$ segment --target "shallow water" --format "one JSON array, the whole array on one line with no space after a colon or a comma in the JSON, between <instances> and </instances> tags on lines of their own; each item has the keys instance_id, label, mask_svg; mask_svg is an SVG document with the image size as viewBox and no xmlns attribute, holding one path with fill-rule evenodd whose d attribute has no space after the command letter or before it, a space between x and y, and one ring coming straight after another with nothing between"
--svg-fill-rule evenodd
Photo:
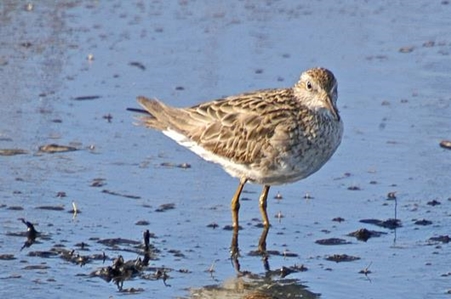
<instances>
[{"instance_id":1,"label":"shallow water","mask_svg":"<svg viewBox=\"0 0 451 299\"><path fill-rule=\"evenodd\" d=\"M429 239L450 234L451 151L438 146L442 139L451 139L451 56L451 5L446 1L418 1L408 4L381 1L372 3L323 1L301 4L284 1L213 3L206 1L111 1L105 2L79 1L42 1L29 5L6 0L0 3L0 67L1 103L0 149L23 149L27 154L0 157L0 263L1 297L29 297L122 296L115 285L88 274L109 264L119 255L130 261L143 254L143 246L127 243L112 247L98 241L118 237L139 242L146 228L156 236L150 240L155 254L143 275L124 281L124 290L136 290L139 297L166 298L243 298L250 292L269 290L280 297L320 294L322 298L446 298L450 289L449 244ZM308 269L285 276L268 276L260 257L252 256L260 236L258 202L260 186L246 185L241 211L242 230L239 236L241 270L252 273L239 278L228 256L232 232L222 228L231 223L229 202L238 183L215 165L207 163L159 133L133 126L133 115L124 108L137 106L135 96L157 97L172 105L185 106L247 90L293 85L302 70L321 65L333 70L339 82L339 107L346 126L343 142L332 160L317 173L299 183L271 188L268 211L273 223L268 238L268 249L275 251L269 258L270 270L304 266ZM93 259L81 267L58 256L32 256L59 247L83 256L106 253L107 260ZM362 223L360 219L388 219L397 217L403 225L395 230ZM26 227L18 218L29 220L40 234L36 243L19 251L26 239ZM39 147L51 143L75 146L77 151L51 154L39 152ZM346 235L362 228L386 233L363 242ZM350 244L325 246L314 242L325 238L342 238ZM336 254L360 257L356 261L336 263L325 259ZM154 277L155 269L167 269L167 281ZM159 206L172 203L174 208L158 212ZM396 200L387 200L389 192L396 192ZM429 225L414 224L423 219L433 222ZM79 211L74 217L72 201ZM191 168L176 167L187 162ZM273 199L279 191L283 199ZM339 216L345 221L332 221Z\"/></svg>"}]
</instances>

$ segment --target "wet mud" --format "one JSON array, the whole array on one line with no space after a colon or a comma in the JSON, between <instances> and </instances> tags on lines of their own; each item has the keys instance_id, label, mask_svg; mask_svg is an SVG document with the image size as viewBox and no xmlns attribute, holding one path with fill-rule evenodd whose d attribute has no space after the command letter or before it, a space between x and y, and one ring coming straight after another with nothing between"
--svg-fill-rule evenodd
<instances>
[{"instance_id":1,"label":"wet mud","mask_svg":"<svg viewBox=\"0 0 451 299\"><path fill-rule=\"evenodd\" d=\"M413 3L316 1L301 3L290 1L240 2L178 1L57 1L20 2L7 0L0 3L0 114L0 298L117 297L131 295L135 298L450 298L450 247L451 163L451 92L451 4L446 1L417 1ZM338 105L346 128L343 141L334 158L316 174L296 184L273 187L268 198L269 231L263 228L257 203L260 186L246 185L240 211L241 230L235 235L231 227L230 200L238 183L215 165L206 162L157 132L134 126L134 112L125 109L136 106L136 96L157 97L173 106L191 106L201 102L254 89L291 86L302 71L319 65L332 69L338 81Z\"/></svg>"}]
</instances>

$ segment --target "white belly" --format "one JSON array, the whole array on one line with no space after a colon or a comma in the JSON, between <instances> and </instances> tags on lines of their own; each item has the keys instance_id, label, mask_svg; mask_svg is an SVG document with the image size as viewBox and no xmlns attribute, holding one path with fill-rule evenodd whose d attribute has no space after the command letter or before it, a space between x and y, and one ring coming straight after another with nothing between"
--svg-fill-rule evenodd
<instances>
[{"instance_id":1,"label":"white belly","mask_svg":"<svg viewBox=\"0 0 451 299\"><path fill-rule=\"evenodd\" d=\"M251 164L244 164L236 163L229 159L215 154L205 149L182 134L170 129L162 132L181 145L192 151L204 159L221 165L225 171L234 177L247 179L251 182L266 185L279 185L297 181L307 177L318 170L328 161L335 151L341 141L342 130L342 126L338 126L336 134L332 134L336 137L324 139L322 144L315 148L309 149L304 151L302 157L293 155L289 153L282 154L276 158L275 163L270 163L274 166L268 169L261 165Z\"/></svg>"}]
</instances>

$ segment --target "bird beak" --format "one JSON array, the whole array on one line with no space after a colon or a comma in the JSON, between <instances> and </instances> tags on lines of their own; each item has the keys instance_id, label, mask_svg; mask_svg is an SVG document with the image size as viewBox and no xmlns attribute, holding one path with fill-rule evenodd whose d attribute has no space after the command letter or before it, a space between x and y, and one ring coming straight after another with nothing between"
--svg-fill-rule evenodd
<instances>
[{"instance_id":1,"label":"bird beak","mask_svg":"<svg viewBox=\"0 0 451 299\"><path fill-rule=\"evenodd\" d=\"M332 114L334 118L336 121L340 121L339 111L338 110L334 105L332 100L332 96L330 95L326 95L325 99L326 107Z\"/></svg>"}]
</instances>

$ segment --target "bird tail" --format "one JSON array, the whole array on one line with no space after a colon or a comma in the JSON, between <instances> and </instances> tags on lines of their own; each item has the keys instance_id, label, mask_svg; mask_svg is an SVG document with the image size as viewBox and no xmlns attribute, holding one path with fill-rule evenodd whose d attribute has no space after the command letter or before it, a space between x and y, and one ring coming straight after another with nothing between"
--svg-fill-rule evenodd
<instances>
[{"instance_id":1,"label":"bird tail","mask_svg":"<svg viewBox=\"0 0 451 299\"><path fill-rule=\"evenodd\" d=\"M186 122L186 118L184 118L185 112L181 109L176 108L168 106L161 102L155 99L149 99L140 95L137 99L138 103L145 109L146 115L138 117L142 125L162 131L170 129L180 130L180 126Z\"/></svg>"}]
</instances>

